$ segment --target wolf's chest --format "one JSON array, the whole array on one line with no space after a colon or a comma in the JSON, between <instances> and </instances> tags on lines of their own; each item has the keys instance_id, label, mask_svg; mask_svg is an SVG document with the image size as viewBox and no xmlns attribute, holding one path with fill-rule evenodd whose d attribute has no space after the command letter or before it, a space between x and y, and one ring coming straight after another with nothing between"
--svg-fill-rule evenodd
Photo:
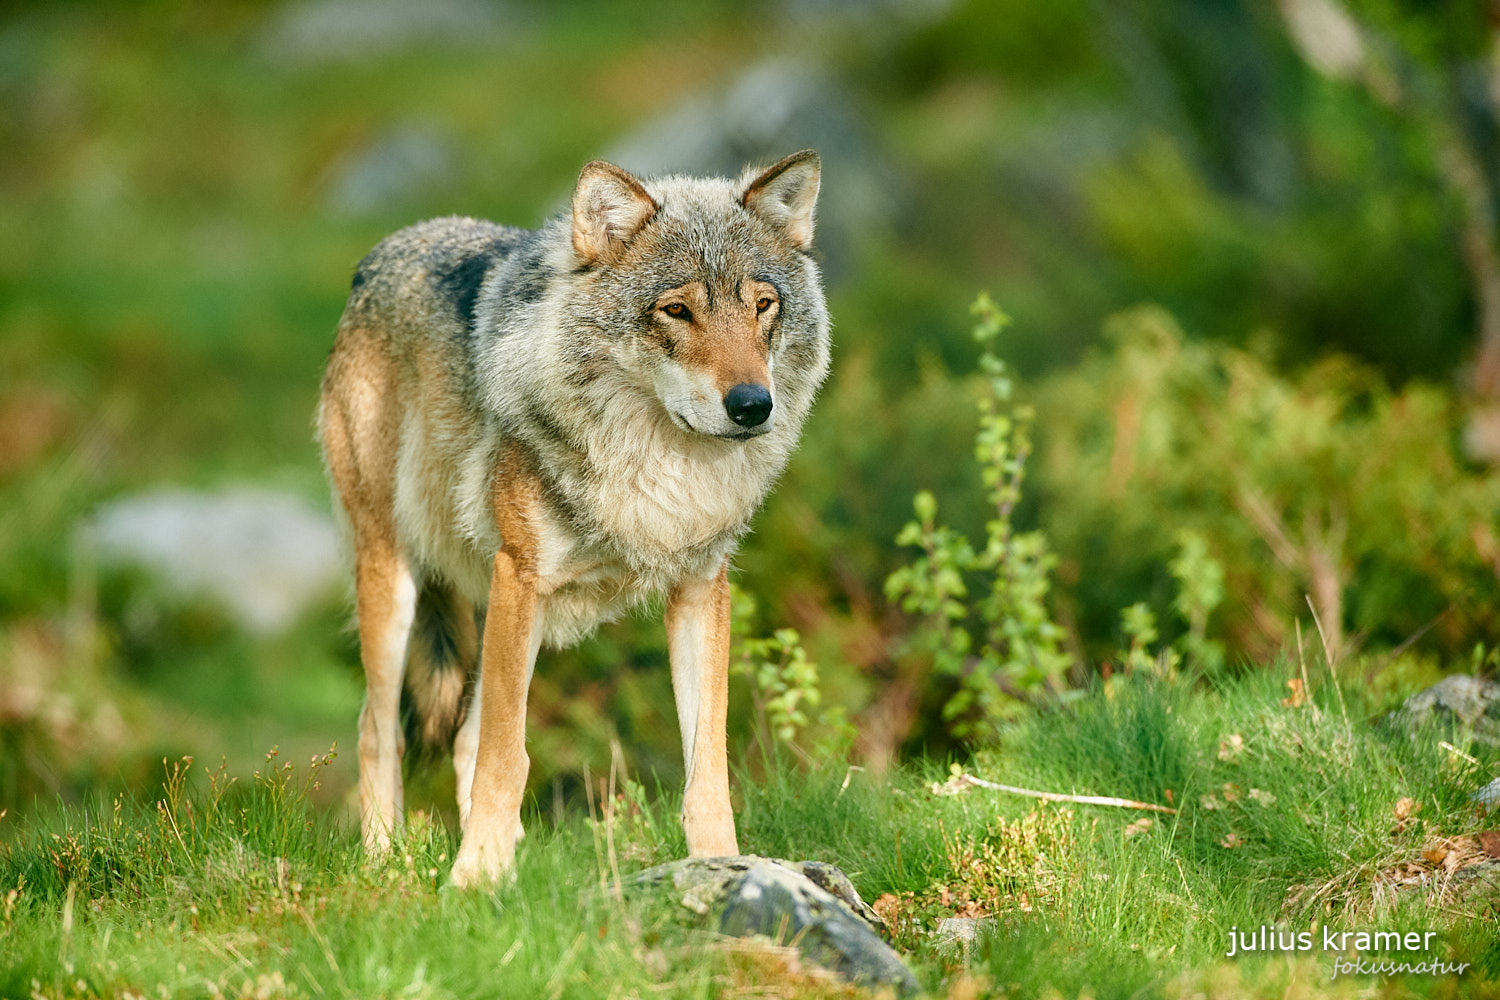
<instances>
[{"instance_id":1,"label":"wolf's chest","mask_svg":"<svg viewBox=\"0 0 1500 1000\"><path fill-rule=\"evenodd\" d=\"M672 560L680 553L713 544L716 539L741 532L762 499L770 478L743 446L723 446L714 441L719 455L664 450L644 451L638 455L610 455L595 459L597 478L592 485L591 520L634 561Z\"/></svg>"},{"instance_id":2,"label":"wolf's chest","mask_svg":"<svg viewBox=\"0 0 1500 1000\"><path fill-rule=\"evenodd\" d=\"M664 529L662 523L649 528L631 522L632 544L627 548L611 535L581 535L572 524L550 512L541 516L535 543L537 591L542 602L544 642L553 646L568 646L585 635L601 622L613 619L654 596L668 590L687 575L707 575L727 553L736 535L724 530L710 536L708 543L669 549L659 543L681 531L680 527ZM649 546L639 544L641 535L654 531L657 535Z\"/></svg>"},{"instance_id":3,"label":"wolf's chest","mask_svg":"<svg viewBox=\"0 0 1500 1000\"><path fill-rule=\"evenodd\" d=\"M547 644L565 646L604 621L693 575L710 575L732 550L784 460L784 448L766 439L743 443L686 440L673 428L626 420L598 437L586 453L554 456L535 454L546 485L535 538L538 589L543 598ZM473 442L463 450L422 449L418 463L434 474L421 478L430 488L413 493L401 507L412 512L410 531L421 561L456 582L479 604L486 599L494 551L501 543L492 506L495 479L508 471L495 458L503 450L499 441ZM433 510L422 499L446 493L451 499L452 529L416 515Z\"/></svg>"}]
</instances>

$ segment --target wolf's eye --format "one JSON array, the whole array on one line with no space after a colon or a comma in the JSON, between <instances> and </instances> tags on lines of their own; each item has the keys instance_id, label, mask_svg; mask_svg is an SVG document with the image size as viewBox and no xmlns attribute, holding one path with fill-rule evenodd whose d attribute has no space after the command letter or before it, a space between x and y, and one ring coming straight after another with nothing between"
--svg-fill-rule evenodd
<instances>
[{"instance_id":1,"label":"wolf's eye","mask_svg":"<svg viewBox=\"0 0 1500 1000\"><path fill-rule=\"evenodd\" d=\"M692 315L689 309L683 304L679 302L673 302L662 307L662 311L670 317L682 320L690 320Z\"/></svg>"},{"instance_id":2,"label":"wolf's eye","mask_svg":"<svg viewBox=\"0 0 1500 1000\"><path fill-rule=\"evenodd\" d=\"M757 300L756 305L757 314L762 314L770 308L774 300L769 297L762 297Z\"/></svg>"}]
</instances>

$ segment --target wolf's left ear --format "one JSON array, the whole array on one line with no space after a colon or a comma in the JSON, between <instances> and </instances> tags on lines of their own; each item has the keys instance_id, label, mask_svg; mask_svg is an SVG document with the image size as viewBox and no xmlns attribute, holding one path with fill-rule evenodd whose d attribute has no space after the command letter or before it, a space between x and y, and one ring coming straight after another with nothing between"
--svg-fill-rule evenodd
<instances>
[{"instance_id":1,"label":"wolf's left ear","mask_svg":"<svg viewBox=\"0 0 1500 1000\"><path fill-rule=\"evenodd\" d=\"M625 170L604 161L597 160L589 163L582 170L574 193L572 205L572 244L582 261L590 264L611 258L654 217L660 207L637 179Z\"/></svg>"},{"instance_id":2,"label":"wolf's left ear","mask_svg":"<svg viewBox=\"0 0 1500 1000\"><path fill-rule=\"evenodd\" d=\"M748 182L741 197L741 205L778 227L795 246L804 249L811 245L813 235L815 206L820 184L821 161L817 153L809 149L792 154L770 167Z\"/></svg>"}]
</instances>

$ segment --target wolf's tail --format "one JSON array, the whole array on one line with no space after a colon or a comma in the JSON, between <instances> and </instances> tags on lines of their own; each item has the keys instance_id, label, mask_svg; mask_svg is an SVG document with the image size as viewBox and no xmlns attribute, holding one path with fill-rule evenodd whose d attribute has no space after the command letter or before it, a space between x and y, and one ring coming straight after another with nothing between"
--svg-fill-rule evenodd
<instances>
[{"instance_id":1,"label":"wolf's tail","mask_svg":"<svg viewBox=\"0 0 1500 1000\"><path fill-rule=\"evenodd\" d=\"M409 754L417 757L447 752L465 713L466 691L478 660L478 633L473 606L446 583L425 582L418 598L408 645L402 706Z\"/></svg>"}]
</instances>

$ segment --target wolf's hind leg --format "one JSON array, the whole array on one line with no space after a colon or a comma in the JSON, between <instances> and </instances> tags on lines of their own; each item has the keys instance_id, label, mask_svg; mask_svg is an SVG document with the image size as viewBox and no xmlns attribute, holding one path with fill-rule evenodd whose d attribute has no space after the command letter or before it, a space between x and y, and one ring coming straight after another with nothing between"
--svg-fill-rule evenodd
<instances>
[{"instance_id":1,"label":"wolf's hind leg","mask_svg":"<svg viewBox=\"0 0 1500 1000\"><path fill-rule=\"evenodd\" d=\"M359 721L361 826L366 849L383 854L400 822L402 802L400 761L404 742L399 719L399 706L408 641L418 590L398 545L394 514L394 491L400 420L398 374L386 350L387 338L345 318L331 356L318 411L318 425L326 463L340 504L347 514L354 547L356 602L362 660L366 677L366 697Z\"/></svg>"},{"instance_id":2,"label":"wolf's hind leg","mask_svg":"<svg viewBox=\"0 0 1500 1000\"><path fill-rule=\"evenodd\" d=\"M366 850L376 854L385 854L402 820L403 801L401 767L404 739L399 716L401 692L408 640L417 598L417 587L409 567L392 545L378 542L362 545L357 544L355 578L361 653L366 679L366 696L359 721L361 827Z\"/></svg>"},{"instance_id":3,"label":"wolf's hind leg","mask_svg":"<svg viewBox=\"0 0 1500 1000\"><path fill-rule=\"evenodd\" d=\"M455 738L454 745L454 763L461 831L466 828L471 807L473 782L479 742L480 707L482 703L482 677L476 677L466 717Z\"/></svg>"},{"instance_id":4,"label":"wolf's hind leg","mask_svg":"<svg viewBox=\"0 0 1500 1000\"><path fill-rule=\"evenodd\" d=\"M690 856L727 856L739 854L729 793L726 745L727 686L730 625L730 599L726 563L714 578L683 580L668 597L666 616L671 671L683 741L686 773L682 819Z\"/></svg>"},{"instance_id":5,"label":"wolf's hind leg","mask_svg":"<svg viewBox=\"0 0 1500 1000\"><path fill-rule=\"evenodd\" d=\"M474 615L476 634L474 642L475 656L471 668L473 680L462 723L453 740L453 762L455 770L457 798L460 818L460 831L466 828L472 800L472 792L479 742L482 695L482 672L479 668L479 661L482 650L481 639L485 629L486 614L478 610Z\"/></svg>"}]
</instances>

